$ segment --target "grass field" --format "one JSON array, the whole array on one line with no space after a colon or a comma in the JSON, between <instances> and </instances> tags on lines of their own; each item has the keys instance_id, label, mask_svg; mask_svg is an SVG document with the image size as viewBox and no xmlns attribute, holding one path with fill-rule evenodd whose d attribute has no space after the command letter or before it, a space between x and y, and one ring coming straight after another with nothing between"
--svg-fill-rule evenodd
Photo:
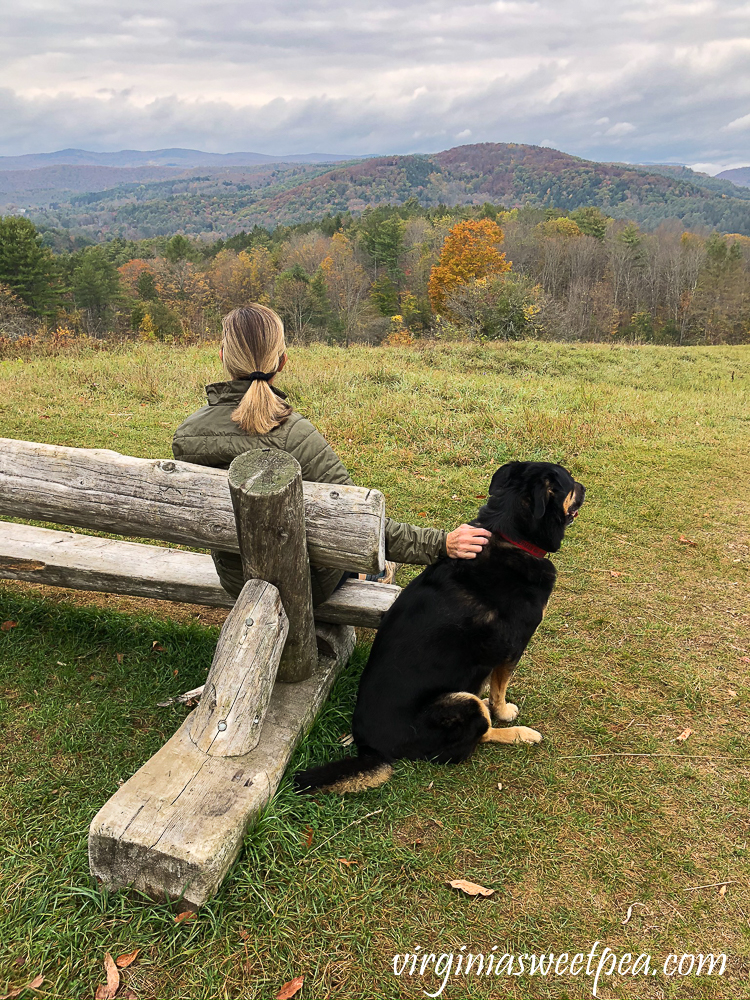
<instances>
[{"instance_id":1,"label":"grass field","mask_svg":"<svg viewBox=\"0 0 750 1000\"><path fill-rule=\"evenodd\" d=\"M393 954L426 953L585 953L597 942L618 954L651 955L649 974L600 976L599 997L744 998L750 995L750 683L750 490L750 348L676 349L525 344L341 351L322 347L295 350L280 384L332 442L357 482L383 490L392 517L449 528L474 515L494 469L509 458L560 460L587 486L587 502L557 557L558 587L509 691L525 723L546 737L541 746L483 747L463 766L399 763L392 782L363 796L297 800L287 782L247 837L245 851L218 896L192 922L174 923L175 910L99 894L87 873L87 826L100 805L172 734L187 709L156 709L157 701L203 682L218 635L218 613L0 583L0 620L19 623L0 634L0 853L0 991L45 974L38 996L88 998L104 978L102 956L142 949L122 985L141 998L272 998L286 981L305 976L300 998L412 998L439 991L443 976L393 975ZM104 447L139 456L167 457L173 428L202 402L202 386L221 377L214 349L147 346L0 362L0 435L75 446ZM443 997L572 998L592 996L593 976L527 974L449 975ZM296 767L340 753L368 643L364 634L351 665L296 759ZM724 976L665 975L662 963L671 954L727 954ZM459 877L496 890L491 899L467 899L444 886Z\"/></svg>"}]
</instances>

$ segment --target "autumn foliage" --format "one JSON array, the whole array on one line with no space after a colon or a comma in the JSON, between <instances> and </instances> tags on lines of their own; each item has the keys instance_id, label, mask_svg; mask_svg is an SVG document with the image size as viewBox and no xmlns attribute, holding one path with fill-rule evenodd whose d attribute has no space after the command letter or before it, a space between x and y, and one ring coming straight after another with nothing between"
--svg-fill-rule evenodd
<instances>
[{"instance_id":1,"label":"autumn foliage","mask_svg":"<svg viewBox=\"0 0 750 1000\"><path fill-rule=\"evenodd\" d=\"M511 263L497 246L503 241L503 230L491 219L461 221L449 231L437 262L431 271L428 288L430 301L435 312L440 314L445 312L448 299L458 289L474 280L498 275L511 269Z\"/></svg>"}]
</instances>

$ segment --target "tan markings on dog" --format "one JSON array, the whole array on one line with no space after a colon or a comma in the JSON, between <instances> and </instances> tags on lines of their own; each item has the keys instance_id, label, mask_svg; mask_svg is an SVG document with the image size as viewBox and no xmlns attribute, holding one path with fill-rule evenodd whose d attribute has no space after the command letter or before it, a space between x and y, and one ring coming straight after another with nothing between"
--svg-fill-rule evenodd
<instances>
[{"instance_id":1,"label":"tan markings on dog","mask_svg":"<svg viewBox=\"0 0 750 1000\"><path fill-rule=\"evenodd\" d=\"M492 714L498 721L509 722L514 721L519 711L516 705L506 702L506 694L515 664L503 664L493 670L490 681L490 692L489 703Z\"/></svg>"},{"instance_id":2,"label":"tan markings on dog","mask_svg":"<svg viewBox=\"0 0 750 1000\"><path fill-rule=\"evenodd\" d=\"M524 726L515 726L517 727L499 728L491 728L480 738L480 742L496 742L505 744L518 742L531 743L537 743L542 741L542 735L534 730Z\"/></svg>"},{"instance_id":3,"label":"tan markings on dog","mask_svg":"<svg viewBox=\"0 0 750 1000\"><path fill-rule=\"evenodd\" d=\"M564 498L563 505L564 513L568 514L570 508L575 500L575 490L571 490L568 495Z\"/></svg>"},{"instance_id":4,"label":"tan markings on dog","mask_svg":"<svg viewBox=\"0 0 750 1000\"><path fill-rule=\"evenodd\" d=\"M473 693L467 692L454 692L441 697L438 701L444 705L459 704L463 702L470 701L476 702L479 707L482 714L485 718L489 727L492 726L490 711L486 702Z\"/></svg>"},{"instance_id":5,"label":"tan markings on dog","mask_svg":"<svg viewBox=\"0 0 750 1000\"><path fill-rule=\"evenodd\" d=\"M318 792L354 793L362 792L379 786L387 782L393 774L392 765L384 763L374 770L350 776L339 781L316 789Z\"/></svg>"}]
</instances>

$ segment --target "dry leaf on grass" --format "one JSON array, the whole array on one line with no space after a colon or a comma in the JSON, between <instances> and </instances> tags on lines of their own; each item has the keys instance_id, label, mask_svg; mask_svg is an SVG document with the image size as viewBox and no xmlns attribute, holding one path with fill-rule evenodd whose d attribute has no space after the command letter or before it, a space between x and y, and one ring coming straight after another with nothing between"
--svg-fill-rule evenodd
<instances>
[{"instance_id":1,"label":"dry leaf on grass","mask_svg":"<svg viewBox=\"0 0 750 1000\"><path fill-rule=\"evenodd\" d=\"M119 969L124 969L131 965L137 957L141 949L136 949L130 953L124 954L117 957L116 964Z\"/></svg>"},{"instance_id":2,"label":"dry leaf on grass","mask_svg":"<svg viewBox=\"0 0 750 1000\"><path fill-rule=\"evenodd\" d=\"M305 826L303 833L305 834L306 846L309 847L313 844L314 832L311 826Z\"/></svg>"},{"instance_id":3,"label":"dry leaf on grass","mask_svg":"<svg viewBox=\"0 0 750 1000\"><path fill-rule=\"evenodd\" d=\"M618 578L623 576L623 573L619 571L610 570L610 576L614 578Z\"/></svg>"},{"instance_id":4,"label":"dry leaf on grass","mask_svg":"<svg viewBox=\"0 0 750 1000\"><path fill-rule=\"evenodd\" d=\"M26 990L32 989L38 989L42 984L44 980L44 976L40 974L27 984L22 987L16 988L1 996L0 995L0 1000L12 1000L17 997Z\"/></svg>"},{"instance_id":5,"label":"dry leaf on grass","mask_svg":"<svg viewBox=\"0 0 750 1000\"><path fill-rule=\"evenodd\" d=\"M104 965L107 976L107 983L99 985L96 990L95 996L95 1000L113 1000L119 988L120 982L120 976L116 965L110 953L105 953Z\"/></svg>"},{"instance_id":6,"label":"dry leaf on grass","mask_svg":"<svg viewBox=\"0 0 750 1000\"><path fill-rule=\"evenodd\" d=\"M356 861L350 860L342 858L337 859L339 863L348 867L359 863Z\"/></svg>"},{"instance_id":7,"label":"dry leaf on grass","mask_svg":"<svg viewBox=\"0 0 750 1000\"><path fill-rule=\"evenodd\" d=\"M691 728L687 728L681 732L679 736L675 740L675 742L685 742L694 732Z\"/></svg>"},{"instance_id":8,"label":"dry leaf on grass","mask_svg":"<svg viewBox=\"0 0 750 1000\"><path fill-rule=\"evenodd\" d=\"M726 894L728 888L727 884L724 884L719 888L718 892L718 896L723 898Z\"/></svg>"},{"instance_id":9,"label":"dry leaf on grass","mask_svg":"<svg viewBox=\"0 0 750 1000\"><path fill-rule=\"evenodd\" d=\"M176 915L175 920L176 923L185 922L195 918L198 915L193 911L188 910L179 913Z\"/></svg>"},{"instance_id":10,"label":"dry leaf on grass","mask_svg":"<svg viewBox=\"0 0 750 1000\"><path fill-rule=\"evenodd\" d=\"M740 657L740 662L748 664L750 664L750 657L746 656L742 656L744 657Z\"/></svg>"},{"instance_id":11,"label":"dry leaf on grass","mask_svg":"<svg viewBox=\"0 0 750 1000\"><path fill-rule=\"evenodd\" d=\"M474 897L479 896L486 897L490 897L495 894L495 889L489 889L475 883L463 879L449 880L447 885L468 895Z\"/></svg>"},{"instance_id":12,"label":"dry leaf on grass","mask_svg":"<svg viewBox=\"0 0 750 1000\"><path fill-rule=\"evenodd\" d=\"M683 535L681 535L679 539L679 543L692 547L697 547L698 543L690 539Z\"/></svg>"},{"instance_id":13,"label":"dry leaf on grass","mask_svg":"<svg viewBox=\"0 0 750 1000\"><path fill-rule=\"evenodd\" d=\"M164 647L155 639L152 643L152 652L163 651Z\"/></svg>"},{"instance_id":14,"label":"dry leaf on grass","mask_svg":"<svg viewBox=\"0 0 750 1000\"><path fill-rule=\"evenodd\" d=\"M19 623L16 621L4 621L0 626L0 630L5 632L9 631L13 628L17 627Z\"/></svg>"},{"instance_id":15,"label":"dry leaf on grass","mask_svg":"<svg viewBox=\"0 0 750 1000\"><path fill-rule=\"evenodd\" d=\"M283 985L280 990L275 996L275 1000L289 1000L297 994L303 986L304 980L304 976L299 976L288 982Z\"/></svg>"},{"instance_id":16,"label":"dry leaf on grass","mask_svg":"<svg viewBox=\"0 0 750 1000\"><path fill-rule=\"evenodd\" d=\"M239 932L239 937L244 941L250 939L251 935L245 928L241 928Z\"/></svg>"},{"instance_id":17,"label":"dry leaf on grass","mask_svg":"<svg viewBox=\"0 0 750 1000\"><path fill-rule=\"evenodd\" d=\"M118 664L122 664L124 659L124 654L122 653L117 653L116 655L116 659Z\"/></svg>"}]
</instances>

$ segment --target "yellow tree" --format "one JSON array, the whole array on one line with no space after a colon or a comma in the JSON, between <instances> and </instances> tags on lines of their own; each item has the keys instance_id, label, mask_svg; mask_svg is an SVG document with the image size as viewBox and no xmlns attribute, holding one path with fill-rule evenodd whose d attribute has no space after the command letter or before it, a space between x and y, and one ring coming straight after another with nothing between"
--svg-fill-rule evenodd
<instances>
[{"instance_id":1,"label":"yellow tree","mask_svg":"<svg viewBox=\"0 0 750 1000\"><path fill-rule=\"evenodd\" d=\"M510 270L512 264L498 248L503 239L503 232L497 224L489 219L462 221L451 228L445 240L438 260L431 272L428 289L431 303L436 313L446 312L447 299L462 286L467 285L474 280L501 274Z\"/></svg>"},{"instance_id":2,"label":"yellow tree","mask_svg":"<svg viewBox=\"0 0 750 1000\"><path fill-rule=\"evenodd\" d=\"M361 324L362 317L367 308L367 295L370 285L367 273L358 258L355 248L347 237L341 233L337 233L331 238L329 255L321 262L320 268L324 275L332 307L344 334L345 346L349 345L352 336Z\"/></svg>"}]
</instances>

